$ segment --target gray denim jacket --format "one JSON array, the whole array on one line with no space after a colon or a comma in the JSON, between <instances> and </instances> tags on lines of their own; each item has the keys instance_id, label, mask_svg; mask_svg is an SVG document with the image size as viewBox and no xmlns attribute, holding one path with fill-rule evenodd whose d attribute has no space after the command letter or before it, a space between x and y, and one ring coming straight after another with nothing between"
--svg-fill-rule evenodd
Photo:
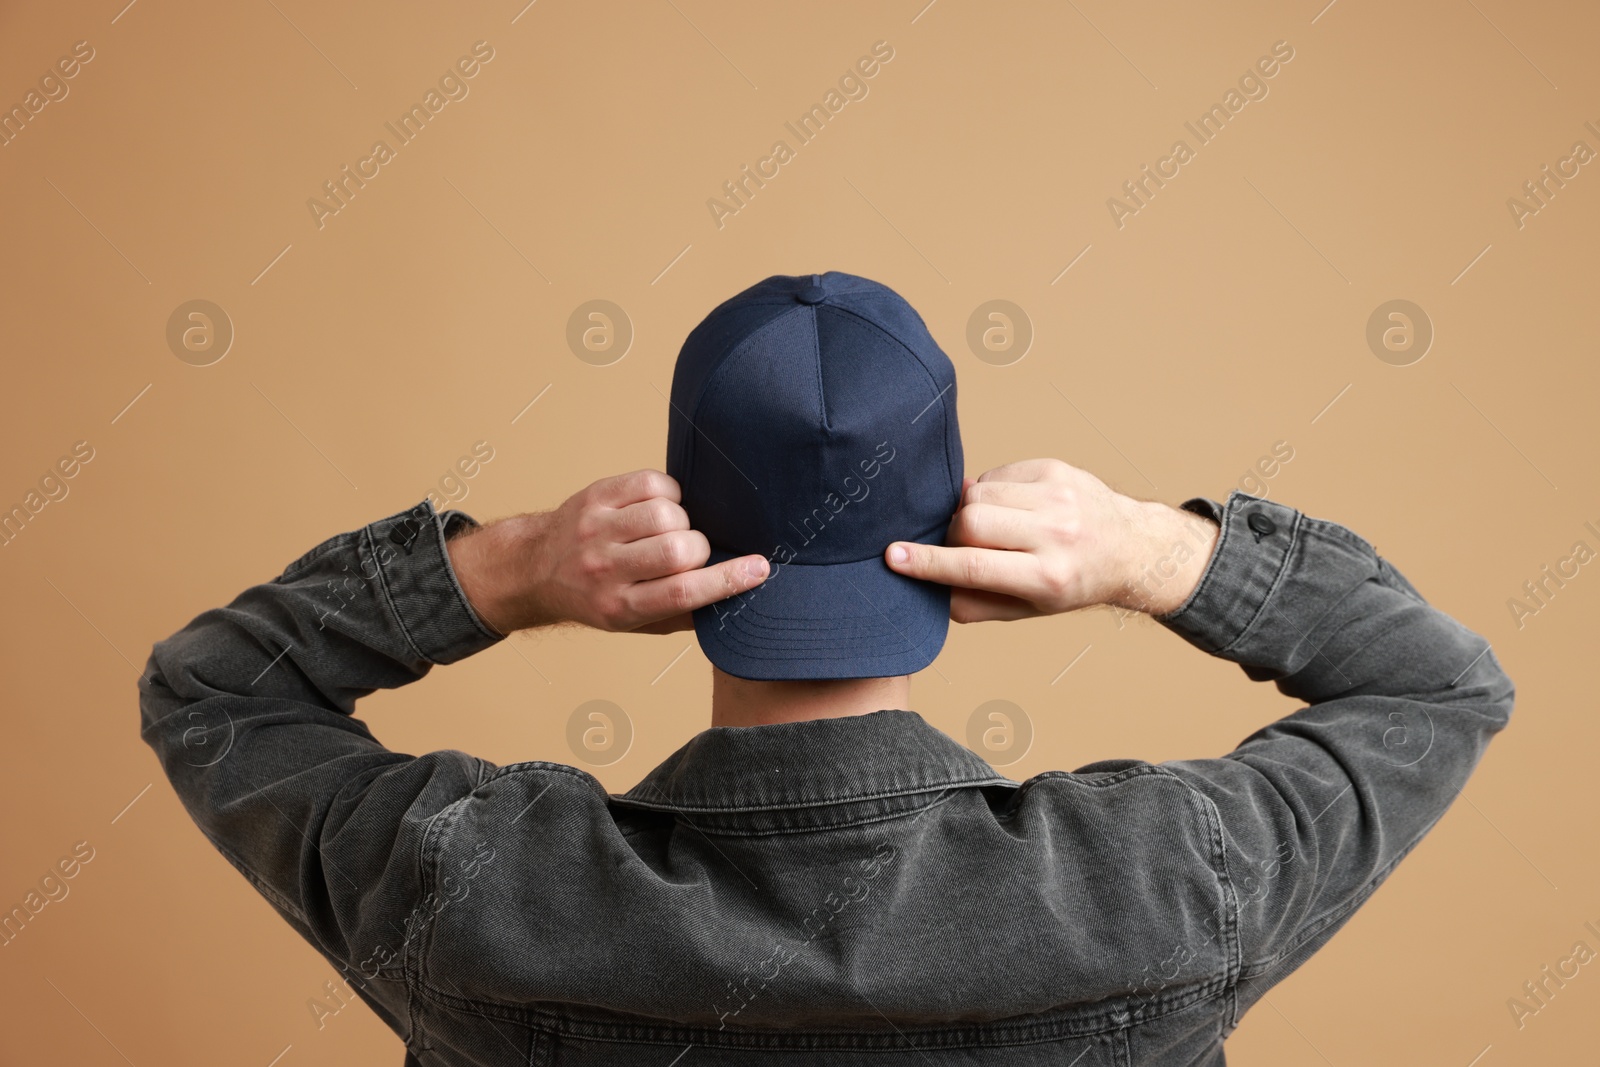
<instances>
[{"instance_id":1,"label":"gray denim jacket","mask_svg":"<svg viewBox=\"0 0 1600 1067\"><path fill-rule=\"evenodd\" d=\"M1197 590L1160 624L1303 705L1221 757L1158 762L1116 758L1013 782L912 711L700 732L626 794L610 795L590 773L553 761L496 766L457 750L413 756L387 750L352 712L360 696L407 683L497 643L464 599L443 546L473 519L424 504L332 539L155 646L139 686L144 734L191 816L213 844L406 1042L408 1065L1035 1065L1224 1064L1223 1041L1254 1002L1327 942L1446 811L1513 707L1514 687L1484 639L1433 607L1365 540L1343 526L1234 490L1225 505L1197 496L1184 504L1221 522L1221 538Z\"/></svg>"}]
</instances>

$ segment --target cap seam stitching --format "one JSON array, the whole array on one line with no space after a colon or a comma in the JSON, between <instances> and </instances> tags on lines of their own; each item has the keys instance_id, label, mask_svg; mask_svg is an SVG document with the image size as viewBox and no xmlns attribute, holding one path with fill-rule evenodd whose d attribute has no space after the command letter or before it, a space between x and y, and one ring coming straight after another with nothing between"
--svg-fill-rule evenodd
<instances>
[{"instance_id":1,"label":"cap seam stitching","mask_svg":"<svg viewBox=\"0 0 1600 1067\"><path fill-rule=\"evenodd\" d=\"M705 372L699 394L688 403L683 415L687 424L688 450L684 473L684 481L692 481L696 470L699 450L698 445L702 433L694 419L712 396L726 384L726 377L723 373L733 360L746 354L751 340L783 319L785 312L780 311L748 332L724 352L719 360Z\"/></svg>"},{"instance_id":2,"label":"cap seam stitching","mask_svg":"<svg viewBox=\"0 0 1600 1067\"><path fill-rule=\"evenodd\" d=\"M853 317L880 334L906 353L927 377L930 385L937 388L938 383L931 370L918 354L900 338L889 332L873 320L846 306L834 304L830 306ZM940 403L940 415L944 426L945 454L947 474L952 486L956 484L953 477L953 458L950 452L949 422L945 405ZM952 382L951 392L955 391L956 386L954 366L952 362L951 369ZM929 332L928 337L942 354L942 348ZM941 391L934 400L942 399Z\"/></svg>"}]
</instances>

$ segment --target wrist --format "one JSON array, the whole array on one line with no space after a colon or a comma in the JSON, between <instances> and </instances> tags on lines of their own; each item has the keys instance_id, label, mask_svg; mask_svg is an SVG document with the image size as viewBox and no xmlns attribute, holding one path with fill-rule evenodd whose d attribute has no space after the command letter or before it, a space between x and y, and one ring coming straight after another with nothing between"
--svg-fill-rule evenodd
<instances>
[{"instance_id":1,"label":"wrist","mask_svg":"<svg viewBox=\"0 0 1600 1067\"><path fill-rule=\"evenodd\" d=\"M556 622L535 596L538 587L536 546L542 526L540 514L524 514L492 522L452 538L446 545L452 568L470 606L484 623L503 636L522 629Z\"/></svg>"},{"instance_id":2,"label":"wrist","mask_svg":"<svg viewBox=\"0 0 1600 1067\"><path fill-rule=\"evenodd\" d=\"M1220 526L1209 518L1155 501L1132 501L1133 549L1125 564L1124 579L1113 605L1126 610L1143 612L1153 616L1165 615L1177 610L1191 597L1202 579L1220 537Z\"/></svg>"}]
</instances>

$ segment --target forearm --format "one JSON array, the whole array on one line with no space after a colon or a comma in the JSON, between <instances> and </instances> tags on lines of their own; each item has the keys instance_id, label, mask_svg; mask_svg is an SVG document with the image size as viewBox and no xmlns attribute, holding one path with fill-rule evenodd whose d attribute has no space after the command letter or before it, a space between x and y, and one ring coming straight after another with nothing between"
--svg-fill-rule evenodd
<instances>
[{"instance_id":1,"label":"forearm","mask_svg":"<svg viewBox=\"0 0 1600 1067\"><path fill-rule=\"evenodd\" d=\"M532 595L537 588L543 530L549 517L539 514L525 514L492 522L449 539L446 546L452 566L471 607L490 628L504 636L514 631L560 621Z\"/></svg>"},{"instance_id":2,"label":"forearm","mask_svg":"<svg viewBox=\"0 0 1600 1067\"><path fill-rule=\"evenodd\" d=\"M1128 500L1126 524L1130 543L1136 547L1123 565L1124 580L1110 604L1116 608L1159 616L1174 612L1194 595L1209 565L1219 540L1220 526L1209 517L1154 501Z\"/></svg>"},{"instance_id":3,"label":"forearm","mask_svg":"<svg viewBox=\"0 0 1600 1067\"><path fill-rule=\"evenodd\" d=\"M1476 690L1509 712L1509 687L1484 638L1432 605L1364 538L1340 524L1308 516L1291 507L1233 491L1222 509L1223 529L1201 581L1184 601L1156 619L1206 651L1239 663L1254 680L1274 680L1285 694L1312 704L1352 693L1452 701Z\"/></svg>"},{"instance_id":4,"label":"forearm","mask_svg":"<svg viewBox=\"0 0 1600 1067\"><path fill-rule=\"evenodd\" d=\"M290 564L276 579L246 589L225 606L204 612L155 646L140 689L148 725L191 702L219 696L291 700L350 715L357 699L379 688L393 688L421 678L435 663L453 662L498 640L467 607L444 559L443 536L473 522L460 512L448 513L450 527L426 504L328 539Z\"/></svg>"}]
</instances>

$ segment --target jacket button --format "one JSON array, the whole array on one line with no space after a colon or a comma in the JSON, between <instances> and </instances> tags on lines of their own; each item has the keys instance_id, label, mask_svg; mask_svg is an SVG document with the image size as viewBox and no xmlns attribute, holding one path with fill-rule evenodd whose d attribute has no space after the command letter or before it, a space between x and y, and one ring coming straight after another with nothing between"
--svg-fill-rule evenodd
<instances>
[{"instance_id":1,"label":"jacket button","mask_svg":"<svg viewBox=\"0 0 1600 1067\"><path fill-rule=\"evenodd\" d=\"M1256 534L1255 540L1258 544L1262 536L1274 534L1276 527L1275 523L1266 515L1260 512L1254 512L1247 518L1247 525Z\"/></svg>"}]
</instances>

